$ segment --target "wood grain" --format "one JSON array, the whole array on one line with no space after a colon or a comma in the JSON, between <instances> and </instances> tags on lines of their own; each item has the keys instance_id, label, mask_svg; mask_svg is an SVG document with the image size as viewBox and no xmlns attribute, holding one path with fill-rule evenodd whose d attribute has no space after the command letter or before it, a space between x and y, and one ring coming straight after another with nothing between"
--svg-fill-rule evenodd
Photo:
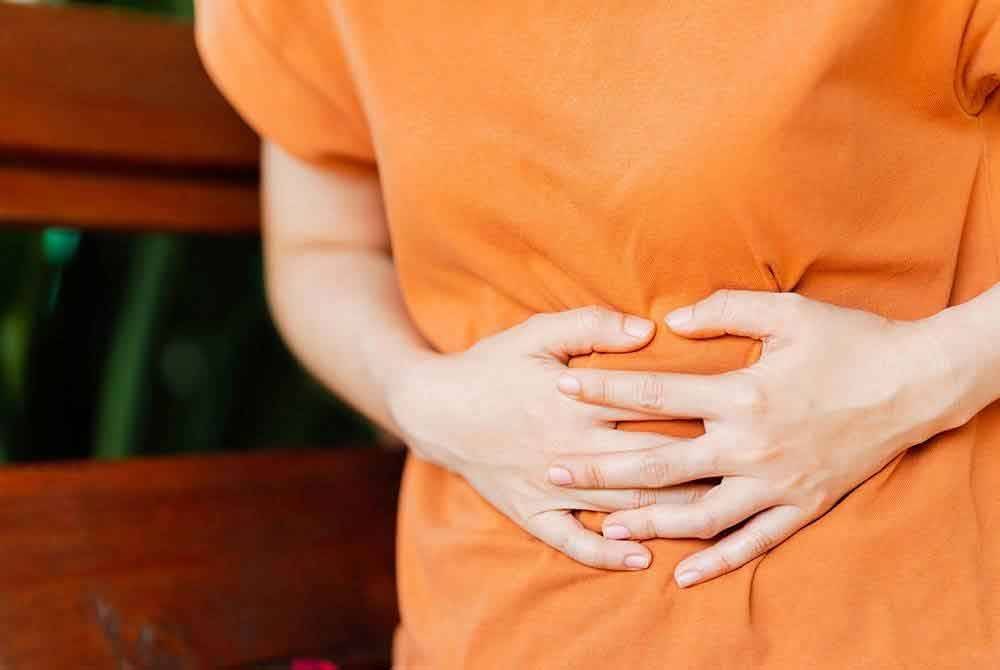
<instances>
[{"instance_id":1,"label":"wood grain","mask_svg":"<svg viewBox=\"0 0 1000 670\"><path fill-rule=\"evenodd\" d=\"M0 574L0 669L7 670L47 669L190 670L208 668L282 667L281 660L298 655L326 656L350 668L386 667L391 633L397 618L393 561L395 507L402 455L367 448L160 459L111 464L81 463L0 469L0 534L4 564ZM131 230L250 231L258 228L257 175L258 141L216 91L198 63L190 25L90 9L19 7L0 3L0 110L0 223L58 224Z\"/></svg>"},{"instance_id":2,"label":"wood grain","mask_svg":"<svg viewBox=\"0 0 1000 670\"><path fill-rule=\"evenodd\" d=\"M0 64L0 222L138 230L212 231L216 232L255 231L259 228L258 179L259 141L215 88L199 62L191 24L104 9L0 4Z\"/></svg>"},{"instance_id":3,"label":"wood grain","mask_svg":"<svg viewBox=\"0 0 1000 670\"><path fill-rule=\"evenodd\" d=\"M29 152L190 166L252 167L257 161L257 140L217 91L201 66L194 44L192 25L139 14L91 8L23 6L0 3L0 22L3 38L0 42L0 107L0 154Z\"/></svg>"},{"instance_id":4,"label":"wood grain","mask_svg":"<svg viewBox=\"0 0 1000 670\"><path fill-rule=\"evenodd\" d=\"M255 232L259 229L260 215L258 193L255 185L216 179L206 176L195 179L175 179L141 175L28 168L5 168L0 163L0 223L51 225L56 224L81 227L130 231L217 232Z\"/></svg>"},{"instance_id":5,"label":"wood grain","mask_svg":"<svg viewBox=\"0 0 1000 670\"><path fill-rule=\"evenodd\" d=\"M393 562L394 516L401 455L372 449L276 451L244 455L153 459L110 464L79 463L0 470L0 529L4 557L0 580L0 664L6 670L121 668L141 670L247 667L259 661L311 654L354 663L385 661L396 614Z\"/></svg>"}]
</instances>

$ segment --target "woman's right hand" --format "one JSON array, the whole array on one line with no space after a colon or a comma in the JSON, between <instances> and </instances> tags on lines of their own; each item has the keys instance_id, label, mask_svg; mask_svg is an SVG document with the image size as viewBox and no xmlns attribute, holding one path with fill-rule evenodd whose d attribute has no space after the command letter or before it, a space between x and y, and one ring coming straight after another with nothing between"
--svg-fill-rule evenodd
<instances>
[{"instance_id":1,"label":"woman's right hand","mask_svg":"<svg viewBox=\"0 0 1000 670\"><path fill-rule=\"evenodd\" d=\"M610 512L658 503L691 501L709 488L696 483L662 490L562 489L546 480L547 465L561 455L649 449L666 441L654 434L615 430L616 421L652 418L640 413L577 403L555 391L555 383L571 357L596 352L626 352L640 349L650 341L656 327L650 321L593 306L557 313L539 314L510 329L483 340L461 353L426 357L402 372L392 385L388 399L389 408L409 447L419 457L438 464L462 476L490 503L531 534L574 559L589 566L615 570L638 570L649 566L651 553L639 542L610 540L585 528L572 512L579 510Z\"/></svg>"}]
</instances>

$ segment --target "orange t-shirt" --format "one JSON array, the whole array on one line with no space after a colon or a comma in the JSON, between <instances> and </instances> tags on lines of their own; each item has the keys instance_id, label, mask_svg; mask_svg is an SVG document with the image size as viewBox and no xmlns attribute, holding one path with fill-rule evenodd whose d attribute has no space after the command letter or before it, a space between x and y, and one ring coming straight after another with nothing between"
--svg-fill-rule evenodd
<instances>
[{"instance_id":1,"label":"orange t-shirt","mask_svg":"<svg viewBox=\"0 0 1000 670\"><path fill-rule=\"evenodd\" d=\"M235 105L263 135L317 166L344 161L378 163L400 282L417 327L439 351L458 351L533 314L598 303L654 319L723 287L792 292L905 320L922 317L971 298L1000 279L997 177L1000 148L1000 101L991 97L1000 69L1000 0L623 0L618 2L397 0L202 0L199 9L199 40L208 68ZM454 474L410 458L401 493L398 562L402 624L396 640L398 669L794 668L1000 668L1000 404L996 402L968 423L909 451L787 542L729 575L689 589L677 590L671 573L678 560L708 543L701 540L652 540L653 567L637 573L599 571L580 565L524 533ZM650 347L632 354L598 354L574 359L573 365L709 373L752 364L760 346L746 338L684 339L661 327ZM690 430L692 422L654 425L663 432Z\"/></svg>"}]
</instances>

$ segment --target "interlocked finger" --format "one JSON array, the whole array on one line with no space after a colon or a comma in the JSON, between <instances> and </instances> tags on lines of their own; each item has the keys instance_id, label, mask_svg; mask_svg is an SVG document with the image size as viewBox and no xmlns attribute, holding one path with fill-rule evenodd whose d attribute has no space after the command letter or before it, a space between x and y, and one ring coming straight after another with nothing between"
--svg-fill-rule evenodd
<instances>
[{"instance_id":1,"label":"interlocked finger","mask_svg":"<svg viewBox=\"0 0 1000 670\"><path fill-rule=\"evenodd\" d=\"M675 569L675 578L679 586L686 587L716 577L739 568L783 542L803 526L806 520L801 510L797 507L785 505L771 508L753 517L742 527L710 547L682 561Z\"/></svg>"},{"instance_id":2,"label":"interlocked finger","mask_svg":"<svg viewBox=\"0 0 1000 670\"><path fill-rule=\"evenodd\" d=\"M727 450L718 447L713 441L704 436L699 438L667 440L662 446L644 450L622 451L611 453L562 456L552 462L548 471L548 480L555 485L582 488L662 488L706 478L718 477L733 474L732 470L739 465Z\"/></svg>"},{"instance_id":3,"label":"interlocked finger","mask_svg":"<svg viewBox=\"0 0 1000 670\"><path fill-rule=\"evenodd\" d=\"M660 504L639 509L622 511L609 515L604 522L604 535L615 539L686 538L710 538L738 524L757 513L773 505L773 501L763 488L754 483L731 479L727 479L707 493L688 504Z\"/></svg>"},{"instance_id":4,"label":"interlocked finger","mask_svg":"<svg viewBox=\"0 0 1000 670\"><path fill-rule=\"evenodd\" d=\"M608 539L585 528L569 511L548 511L536 515L525 523L525 528L539 539L578 562L591 567L610 570L640 570L648 567L651 561L651 555L648 549L638 542L617 541Z\"/></svg>"},{"instance_id":5,"label":"interlocked finger","mask_svg":"<svg viewBox=\"0 0 1000 670\"><path fill-rule=\"evenodd\" d=\"M632 411L644 415L651 415L661 418L717 418L729 408L731 398L738 396L741 391L738 376L728 373L710 375L633 372L575 368L562 374L557 381L557 388L565 394L586 403Z\"/></svg>"},{"instance_id":6,"label":"interlocked finger","mask_svg":"<svg viewBox=\"0 0 1000 670\"><path fill-rule=\"evenodd\" d=\"M691 483L660 489L587 489L566 491L565 509L585 510L603 512L614 512L642 508L654 505L684 505L696 502L714 488L712 484Z\"/></svg>"}]
</instances>

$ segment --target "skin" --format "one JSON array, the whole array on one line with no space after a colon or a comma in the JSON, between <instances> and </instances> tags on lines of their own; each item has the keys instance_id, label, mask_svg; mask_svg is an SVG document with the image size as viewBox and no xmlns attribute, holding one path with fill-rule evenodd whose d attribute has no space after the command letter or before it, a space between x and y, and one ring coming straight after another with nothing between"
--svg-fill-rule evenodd
<instances>
[{"instance_id":1,"label":"skin","mask_svg":"<svg viewBox=\"0 0 1000 670\"><path fill-rule=\"evenodd\" d=\"M1000 395L1000 287L925 320L905 322L813 301L796 294L721 291L686 309L688 321L667 321L679 336L705 339L726 333L763 340L763 355L754 366L718 376L569 370L569 357L594 351L625 352L645 346L654 332L651 322L595 307L537 315L458 354L437 354L421 336L407 314L392 261L378 175L370 167L338 162L325 169L304 163L267 144L263 154L264 243L269 299L276 323L294 354L317 379L375 422L405 441L416 455L463 477L487 500L532 535L585 565L614 570L642 570L652 559L640 540L652 537L711 537L748 519L740 529L676 566L677 583L687 586L728 572L786 539L907 448L965 422ZM673 417L704 418L706 434L686 440L613 429L618 421ZM610 511L601 535L583 528L572 513L577 510ZM718 486L704 482L705 477L722 477Z\"/></svg>"},{"instance_id":2,"label":"skin","mask_svg":"<svg viewBox=\"0 0 1000 670\"><path fill-rule=\"evenodd\" d=\"M631 351L647 344L655 329L650 321L595 308L534 316L519 326L481 341L464 353L449 355L436 354L417 332L405 310L391 258L377 174L366 168L341 165L324 170L297 160L273 145L265 145L263 157L264 243L268 295L275 321L292 351L313 375L364 414L406 442L417 456L463 476L480 494L528 532L583 564L611 570L638 570L650 565L651 553L640 542L613 540L584 528L571 512L577 510L613 511L646 505L690 500L708 489L703 485L688 485L654 491L641 487L612 490L565 489L546 481L546 464L562 455L649 449L657 443L655 436L614 430L614 422L644 417L646 413L582 404L553 391L569 357L594 351Z\"/></svg>"},{"instance_id":3,"label":"skin","mask_svg":"<svg viewBox=\"0 0 1000 670\"><path fill-rule=\"evenodd\" d=\"M689 586L725 574L768 551L829 510L842 497L909 448L947 430L961 426L1000 395L1000 284L975 299L919 321L895 321L867 312L830 305L794 294L724 290L667 316L667 325L679 336L701 339L727 334L762 339L763 351L756 365L720 375L647 374L577 369L557 380L558 390L585 403L651 412L663 418L703 418L705 435L689 439L666 439L650 450L619 454L581 455L552 461L549 480L565 487L664 487L705 478L721 478L719 484L688 505L662 504L608 515L602 527L605 537L638 539L691 537L710 538L743 523L711 547L685 558L674 570L678 585Z\"/></svg>"}]
</instances>

